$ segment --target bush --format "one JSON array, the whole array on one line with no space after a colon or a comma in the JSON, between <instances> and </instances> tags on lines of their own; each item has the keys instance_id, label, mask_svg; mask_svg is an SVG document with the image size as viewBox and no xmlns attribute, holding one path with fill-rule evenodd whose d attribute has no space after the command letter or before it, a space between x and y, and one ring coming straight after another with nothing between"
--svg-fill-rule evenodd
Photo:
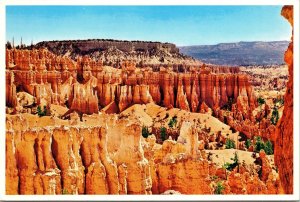
<instances>
[{"instance_id":1,"label":"bush","mask_svg":"<svg viewBox=\"0 0 300 202\"><path fill-rule=\"evenodd\" d=\"M234 154L234 158L232 158L230 159L234 161L234 164L239 165L240 161L239 163L239 159L236 151Z\"/></svg>"},{"instance_id":2,"label":"bush","mask_svg":"<svg viewBox=\"0 0 300 202\"><path fill-rule=\"evenodd\" d=\"M249 139L247 139L245 143L245 146L248 150L251 145L251 140Z\"/></svg>"},{"instance_id":3,"label":"bush","mask_svg":"<svg viewBox=\"0 0 300 202\"><path fill-rule=\"evenodd\" d=\"M260 150L264 150L267 155L272 155L274 153L273 149L273 145L269 139L267 142L263 142L261 138L262 137L257 136L259 137L256 137L255 150L255 152L260 152Z\"/></svg>"},{"instance_id":4,"label":"bush","mask_svg":"<svg viewBox=\"0 0 300 202\"><path fill-rule=\"evenodd\" d=\"M224 168L227 170L231 170L231 164L227 162L223 165L223 169Z\"/></svg>"},{"instance_id":5,"label":"bush","mask_svg":"<svg viewBox=\"0 0 300 202\"><path fill-rule=\"evenodd\" d=\"M146 138L150 135L151 135L148 129L148 127L144 126L142 128L142 135L145 139Z\"/></svg>"},{"instance_id":6,"label":"bush","mask_svg":"<svg viewBox=\"0 0 300 202\"><path fill-rule=\"evenodd\" d=\"M177 124L177 118L175 115L173 118L172 116L172 120L171 118L168 124L169 127L172 128Z\"/></svg>"},{"instance_id":7,"label":"bush","mask_svg":"<svg viewBox=\"0 0 300 202\"><path fill-rule=\"evenodd\" d=\"M284 103L284 99L282 98L276 98L274 102L275 104L276 106L276 104L283 105Z\"/></svg>"},{"instance_id":8,"label":"bush","mask_svg":"<svg viewBox=\"0 0 300 202\"><path fill-rule=\"evenodd\" d=\"M41 116L43 115L43 111L42 111L40 106L38 106L37 109L37 113L40 117Z\"/></svg>"},{"instance_id":9,"label":"bush","mask_svg":"<svg viewBox=\"0 0 300 202\"><path fill-rule=\"evenodd\" d=\"M39 117L46 116L47 112L47 109L45 105L43 108L43 112L40 106L38 106L37 109L37 113Z\"/></svg>"},{"instance_id":10,"label":"bush","mask_svg":"<svg viewBox=\"0 0 300 202\"><path fill-rule=\"evenodd\" d=\"M218 182L215 188L215 189L214 193L217 194L222 194L223 190L225 189L221 182Z\"/></svg>"},{"instance_id":11,"label":"bush","mask_svg":"<svg viewBox=\"0 0 300 202\"><path fill-rule=\"evenodd\" d=\"M265 104L265 100L261 97L260 96L257 100L257 101L259 104L260 105Z\"/></svg>"},{"instance_id":12,"label":"bush","mask_svg":"<svg viewBox=\"0 0 300 202\"><path fill-rule=\"evenodd\" d=\"M166 134L167 131L165 127L161 127L160 130L160 134L162 141L166 140L167 136L167 132Z\"/></svg>"},{"instance_id":13,"label":"bush","mask_svg":"<svg viewBox=\"0 0 300 202\"><path fill-rule=\"evenodd\" d=\"M263 141L262 141L260 136L257 136L256 139L255 146L255 150L256 152L260 152L260 150L265 150L265 146Z\"/></svg>"},{"instance_id":14,"label":"bush","mask_svg":"<svg viewBox=\"0 0 300 202\"><path fill-rule=\"evenodd\" d=\"M12 49L12 46L10 42L8 41L7 40L6 47L8 49Z\"/></svg>"},{"instance_id":15,"label":"bush","mask_svg":"<svg viewBox=\"0 0 300 202\"><path fill-rule=\"evenodd\" d=\"M226 139L225 148L228 149L235 148L235 144L234 140L228 139Z\"/></svg>"},{"instance_id":16,"label":"bush","mask_svg":"<svg viewBox=\"0 0 300 202\"><path fill-rule=\"evenodd\" d=\"M232 171L235 167L239 166L240 162L239 161L239 159L236 151L234 154L234 158L232 158L230 159L234 162L232 163L228 163L227 161L224 165L224 168L230 171Z\"/></svg>"},{"instance_id":17,"label":"bush","mask_svg":"<svg viewBox=\"0 0 300 202\"><path fill-rule=\"evenodd\" d=\"M277 107L274 107L272 113L271 119L271 123L274 125L276 125L279 119L279 113Z\"/></svg>"},{"instance_id":18,"label":"bush","mask_svg":"<svg viewBox=\"0 0 300 202\"><path fill-rule=\"evenodd\" d=\"M264 149L267 155L272 155L273 153L273 146L270 140L268 140L265 144L264 148L265 147Z\"/></svg>"}]
</instances>

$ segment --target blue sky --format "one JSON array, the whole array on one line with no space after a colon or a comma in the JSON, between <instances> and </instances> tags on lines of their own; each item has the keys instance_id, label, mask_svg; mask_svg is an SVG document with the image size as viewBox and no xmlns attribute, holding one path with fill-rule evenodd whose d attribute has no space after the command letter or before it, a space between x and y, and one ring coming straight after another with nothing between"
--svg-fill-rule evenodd
<instances>
[{"instance_id":1,"label":"blue sky","mask_svg":"<svg viewBox=\"0 0 300 202\"><path fill-rule=\"evenodd\" d=\"M290 25L280 14L281 6L6 6L6 38L11 41L14 36L15 43L19 43L21 36L26 44L30 44L32 39L34 43L45 40L60 40L101 38L127 40L140 40L170 42L180 46L185 45L195 45L214 44L226 42L251 41L265 41L286 40L290 40L291 30Z\"/></svg>"}]
</instances>

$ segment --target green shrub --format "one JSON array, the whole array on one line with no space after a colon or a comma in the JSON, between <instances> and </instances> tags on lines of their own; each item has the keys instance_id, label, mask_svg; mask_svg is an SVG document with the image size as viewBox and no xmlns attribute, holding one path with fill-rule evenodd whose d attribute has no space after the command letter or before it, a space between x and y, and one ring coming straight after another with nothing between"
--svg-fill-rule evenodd
<instances>
[{"instance_id":1,"label":"green shrub","mask_svg":"<svg viewBox=\"0 0 300 202\"><path fill-rule=\"evenodd\" d=\"M276 125L279 119L279 113L277 107L274 107L272 113L271 119L271 123L274 125Z\"/></svg>"},{"instance_id":2,"label":"green shrub","mask_svg":"<svg viewBox=\"0 0 300 202\"><path fill-rule=\"evenodd\" d=\"M235 148L235 144L234 140L232 140L228 138L227 140L226 138L225 147L227 149Z\"/></svg>"},{"instance_id":3,"label":"green shrub","mask_svg":"<svg viewBox=\"0 0 300 202\"><path fill-rule=\"evenodd\" d=\"M45 105L43 108L43 112L40 106L38 106L37 109L37 113L39 117L46 116L47 112L47 109Z\"/></svg>"},{"instance_id":4,"label":"green shrub","mask_svg":"<svg viewBox=\"0 0 300 202\"><path fill-rule=\"evenodd\" d=\"M227 170L232 171L235 167L239 166L240 162L239 163L239 158L237 154L237 152L235 152L234 155L234 157L230 159L234 162L233 163L229 163L227 162L222 166Z\"/></svg>"},{"instance_id":5,"label":"green shrub","mask_svg":"<svg viewBox=\"0 0 300 202\"><path fill-rule=\"evenodd\" d=\"M258 104L260 105L265 104L265 100L261 97L260 96L257 100Z\"/></svg>"},{"instance_id":6,"label":"green shrub","mask_svg":"<svg viewBox=\"0 0 300 202\"><path fill-rule=\"evenodd\" d=\"M37 114L40 116L42 116L43 113L40 106L38 106L37 109Z\"/></svg>"},{"instance_id":7,"label":"green shrub","mask_svg":"<svg viewBox=\"0 0 300 202\"><path fill-rule=\"evenodd\" d=\"M251 140L249 139L247 139L245 143L245 146L248 150L251 145Z\"/></svg>"},{"instance_id":8,"label":"green shrub","mask_svg":"<svg viewBox=\"0 0 300 202\"><path fill-rule=\"evenodd\" d=\"M215 188L215 189L214 193L217 194L222 194L223 190L225 189L221 182L218 182Z\"/></svg>"},{"instance_id":9,"label":"green shrub","mask_svg":"<svg viewBox=\"0 0 300 202\"><path fill-rule=\"evenodd\" d=\"M142 128L142 135L145 139L146 138L150 135L151 135L149 131L148 127L144 126Z\"/></svg>"},{"instance_id":10,"label":"green shrub","mask_svg":"<svg viewBox=\"0 0 300 202\"><path fill-rule=\"evenodd\" d=\"M256 152L260 152L260 150L265 150L265 146L263 141L262 140L260 136L257 136L256 139L255 146L255 150Z\"/></svg>"},{"instance_id":11,"label":"green shrub","mask_svg":"<svg viewBox=\"0 0 300 202\"><path fill-rule=\"evenodd\" d=\"M283 105L284 103L284 99L282 98L276 98L274 104L275 102L275 106L276 104Z\"/></svg>"},{"instance_id":12,"label":"green shrub","mask_svg":"<svg viewBox=\"0 0 300 202\"><path fill-rule=\"evenodd\" d=\"M234 161L234 164L239 165L240 164L239 159L236 151L234 154L234 158L232 158L230 159Z\"/></svg>"},{"instance_id":13,"label":"green shrub","mask_svg":"<svg viewBox=\"0 0 300 202\"><path fill-rule=\"evenodd\" d=\"M231 164L227 162L223 165L223 169L224 168L227 170L229 170L231 166Z\"/></svg>"},{"instance_id":14,"label":"green shrub","mask_svg":"<svg viewBox=\"0 0 300 202\"><path fill-rule=\"evenodd\" d=\"M160 134L162 141L166 140L167 136L167 129L165 127L161 127L160 130Z\"/></svg>"},{"instance_id":15,"label":"green shrub","mask_svg":"<svg viewBox=\"0 0 300 202\"><path fill-rule=\"evenodd\" d=\"M268 140L265 144L264 149L267 155L272 155L273 153L273 146L270 140Z\"/></svg>"},{"instance_id":16,"label":"green shrub","mask_svg":"<svg viewBox=\"0 0 300 202\"><path fill-rule=\"evenodd\" d=\"M260 150L264 150L267 155L272 155L274 153L273 149L273 145L269 139L267 142L265 142L261 139L262 138L258 136L256 137L255 138L256 142L255 143L255 152L260 152Z\"/></svg>"},{"instance_id":17,"label":"green shrub","mask_svg":"<svg viewBox=\"0 0 300 202\"><path fill-rule=\"evenodd\" d=\"M173 118L172 116L172 120L171 118L168 124L169 127L172 128L177 124L177 118L175 115Z\"/></svg>"}]
</instances>

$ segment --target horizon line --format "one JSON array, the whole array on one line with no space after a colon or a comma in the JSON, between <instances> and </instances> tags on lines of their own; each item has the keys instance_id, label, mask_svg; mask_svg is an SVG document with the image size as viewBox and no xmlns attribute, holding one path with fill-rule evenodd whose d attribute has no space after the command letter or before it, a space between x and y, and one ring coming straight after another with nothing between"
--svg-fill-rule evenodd
<instances>
[{"instance_id":1,"label":"horizon line","mask_svg":"<svg viewBox=\"0 0 300 202\"><path fill-rule=\"evenodd\" d=\"M23 46L24 45L29 46L33 45L37 45L38 43L47 42L58 42L77 41L86 41L99 40L110 41L129 42L139 42L156 43L169 44L173 44L177 46L175 47L184 47L203 46L207 46L225 44L238 43L240 43L263 42L267 43L272 42L290 42L291 40L284 39L280 40L269 40L271 41L265 40L252 40L254 41L248 40L240 40L228 42L220 42L205 44L182 45L177 45L176 43L170 42L157 41L147 40L141 40L137 39L131 40L122 39L104 38L96 38L76 39L60 39L46 40L42 40L35 43L34 44L32 39L31 42L32 43L23 43L23 39L22 36L18 43L15 41L13 36L13 40L6 40L6 44L8 42L12 43L14 41L16 46L21 45L21 41Z\"/></svg>"}]
</instances>

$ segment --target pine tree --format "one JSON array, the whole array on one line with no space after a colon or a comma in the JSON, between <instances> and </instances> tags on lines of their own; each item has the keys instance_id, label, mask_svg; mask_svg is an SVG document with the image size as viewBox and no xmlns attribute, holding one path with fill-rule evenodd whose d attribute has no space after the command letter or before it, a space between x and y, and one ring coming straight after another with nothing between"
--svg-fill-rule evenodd
<instances>
[{"instance_id":1,"label":"pine tree","mask_svg":"<svg viewBox=\"0 0 300 202\"><path fill-rule=\"evenodd\" d=\"M235 148L235 144L234 140L232 140L228 138L227 140L226 138L225 147L227 149Z\"/></svg>"},{"instance_id":2,"label":"pine tree","mask_svg":"<svg viewBox=\"0 0 300 202\"><path fill-rule=\"evenodd\" d=\"M273 146L270 140L268 140L265 144L265 149L264 149L267 155L272 155L273 153Z\"/></svg>"},{"instance_id":3,"label":"pine tree","mask_svg":"<svg viewBox=\"0 0 300 202\"><path fill-rule=\"evenodd\" d=\"M145 139L146 138L150 135L149 129L148 131L148 127L144 126L142 128L142 135Z\"/></svg>"},{"instance_id":4,"label":"pine tree","mask_svg":"<svg viewBox=\"0 0 300 202\"><path fill-rule=\"evenodd\" d=\"M245 143L245 146L248 150L251 145L251 140L249 139L247 139Z\"/></svg>"},{"instance_id":5,"label":"pine tree","mask_svg":"<svg viewBox=\"0 0 300 202\"><path fill-rule=\"evenodd\" d=\"M166 140L167 137L165 136L167 135L166 132L166 128L165 127L161 127L160 129L160 133L162 141Z\"/></svg>"}]
</instances>

